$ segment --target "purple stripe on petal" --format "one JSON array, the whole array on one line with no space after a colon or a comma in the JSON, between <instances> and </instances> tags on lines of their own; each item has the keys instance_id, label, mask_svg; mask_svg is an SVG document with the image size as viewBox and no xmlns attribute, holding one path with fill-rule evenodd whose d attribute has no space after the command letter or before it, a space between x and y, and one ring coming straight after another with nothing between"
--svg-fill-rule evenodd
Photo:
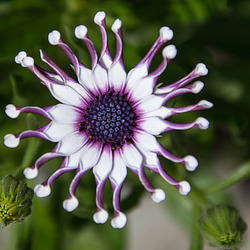
<instances>
[{"instance_id":1,"label":"purple stripe on petal","mask_svg":"<svg viewBox=\"0 0 250 250\"><path fill-rule=\"evenodd\" d=\"M172 116L176 114L179 114L194 111L200 110L207 109L211 108L213 105L212 103L205 100L202 100L196 104L182 107L171 107L169 108L169 112L167 116L164 117L167 118Z\"/></svg>"},{"instance_id":2,"label":"purple stripe on petal","mask_svg":"<svg viewBox=\"0 0 250 250\"><path fill-rule=\"evenodd\" d=\"M46 184L50 186L51 186L54 181L63 174L68 172L74 170L73 168L67 168L66 163L66 159L64 159L64 160L58 169L42 184Z\"/></svg>"},{"instance_id":3,"label":"purple stripe on petal","mask_svg":"<svg viewBox=\"0 0 250 250\"><path fill-rule=\"evenodd\" d=\"M75 36L79 39L83 40L85 43L90 54L92 62L92 69L96 67L98 59L98 58L93 42L88 38L87 29L84 25L80 25L75 28Z\"/></svg>"},{"instance_id":4,"label":"purple stripe on petal","mask_svg":"<svg viewBox=\"0 0 250 250\"><path fill-rule=\"evenodd\" d=\"M144 167L142 165L138 170L136 174L137 174L142 184L146 190L152 194L153 192L154 194L155 189L149 181L144 171Z\"/></svg>"},{"instance_id":5,"label":"purple stripe on petal","mask_svg":"<svg viewBox=\"0 0 250 250\"><path fill-rule=\"evenodd\" d=\"M48 89L50 84L59 84L59 82L61 83L63 83L59 81L57 82L52 80L49 76L49 73L42 69L36 65L34 63L34 59L30 57L25 57L22 62L21 64L22 66L27 68L39 78L45 85ZM53 76L55 76L54 74Z\"/></svg>"},{"instance_id":6,"label":"purple stripe on petal","mask_svg":"<svg viewBox=\"0 0 250 250\"><path fill-rule=\"evenodd\" d=\"M25 113L30 113L37 114L41 115L50 120L51 120L51 116L49 115L47 111L48 111L55 106L45 107L47 108L42 108L34 106L19 107L12 104L8 104L10 105L7 105L5 111L8 116L12 118L15 118L20 115L18 114Z\"/></svg>"},{"instance_id":7,"label":"purple stripe on petal","mask_svg":"<svg viewBox=\"0 0 250 250\"><path fill-rule=\"evenodd\" d=\"M102 65L107 69L110 68L112 61L108 46L107 35L105 26L105 16L106 16L105 12L101 11L97 13L94 18L94 22L99 26L101 34L102 43L102 47L100 56L99 60Z\"/></svg>"},{"instance_id":8,"label":"purple stripe on petal","mask_svg":"<svg viewBox=\"0 0 250 250\"><path fill-rule=\"evenodd\" d=\"M69 192L69 197L75 196L75 194L77 187L79 183L79 182L83 176L83 175L89 171L89 169L83 170L79 167L78 166L77 172L72 181L70 185Z\"/></svg>"},{"instance_id":9,"label":"purple stripe on petal","mask_svg":"<svg viewBox=\"0 0 250 250\"><path fill-rule=\"evenodd\" d=\"M44 139L51 141L50 138L48 138L44 132L48 127L48 125L46 125L38 129L34 130L29 130L21 132L22 133L15 134L15 137L21 139L19 140L32 137L36 137Z\"/></svg>"},{"instance_id":10,"label":"purple stripe on petal","mask_svg":"<svg viewBox=\"0 0 250 250\"><path fill-rule=\"evenodd\" d=\"M187 84L188 83L197 78L203 76L207 73L205 67L203 67L202 66L202 70L200 70L201 67L198 66L201 64L199 64L197 65L196 66L194 70L193 70L187 75L181 79L172 84L157 89L156 92L156 93L161 94L168 93ZM202 65L203 66L203 63Z\"/></svg>"},{"instance_id":11,"label":"purple stripe on petal","mask_svg":"<svg viewBox=\"0 0 250 250\"><path fill-rule=\"evenodd\" d=\"M47 162L50 160L60 157L64 157L62 155L57 153L51 152L47 153L46 153L39 158L38 158L33 167L37 168L38 169L42 166Z\"/></svg>"},{"instance_id":12,"label":"purple stripe on petal","mask_svg":"<svg viewBox=\"0 0 250 250\"><path fill-rule=\"evenodd\" d=\"M41 59L51 67L61 78L64 82L65 84L66 82L67 81L75 82L76 84L76 81L67 74L52 61L46 53L42 50L40 50L40 55Z\"/></svg>"}]
</instances>

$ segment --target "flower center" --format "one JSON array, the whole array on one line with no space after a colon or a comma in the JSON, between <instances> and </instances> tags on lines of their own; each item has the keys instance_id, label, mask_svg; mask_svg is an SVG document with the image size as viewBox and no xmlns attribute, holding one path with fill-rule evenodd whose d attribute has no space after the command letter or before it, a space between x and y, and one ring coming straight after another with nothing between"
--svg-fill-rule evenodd
<instances>
[{"instance_id":1,"label":"flower center","mask_svg":"<svg viewBox=\"0 0 250 250\"><path fill-rule=\"evenodd\" d=\"M110 144L113 150L122 147L126 141L130 142L133 134L133 130L134 124L136 117L135 113L129 101L127 100L126 95L113 94L109 92L101 96L94 100L90 103L84 116L84 122L79 123L80 127L79 131L84 131L88 134L91 139L101 141L106 144Z\"/></svg>"}]
</instances>

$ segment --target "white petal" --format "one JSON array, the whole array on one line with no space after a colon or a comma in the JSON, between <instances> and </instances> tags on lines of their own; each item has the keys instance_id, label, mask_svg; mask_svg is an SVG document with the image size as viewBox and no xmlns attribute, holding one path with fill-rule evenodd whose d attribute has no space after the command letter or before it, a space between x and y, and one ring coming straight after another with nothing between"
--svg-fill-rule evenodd
<instances>
[{"instance_id":1,"label":"white petal","mask_svg":"<svg viewBox=\"0 0 250 250\"><path fill-rule=\"evenodd\" d=\"M147 167L151 169L154 168L158 168L159 160L157 154L149 151L145 151L143 148L138 145L137 144L137 148L138 148L140 152L143 157L143 164Z\"/></svg>"},{"instance_id":2,"label":"white petal","mask_svg":"<svg viewBox=\"0 0 250 250\"><path fill-rule=\"evenodd\" d=\"M139 112L150 112L158 109L163 105L164 99L163 97L154 95L151 95L143 99L137 104L136 108L137 108Z\"/></svg>"},{"instance_id":3,"label":"white petal","mask_svg":"<svg viewBox=\"0 0 250 250\"><path fill-rule=\"evenodd\" d=\"M94 79L92 73L93 72L89 69L84 67L80 67L80 70L78 79L81 84L87 89L95 93L97 91Z\"/></svg>"},{"instance_id":4,"label":"white petal","mask_svg":"<svg viewBox=\"0 0 250 250\"><path fill-rule=\"evenodd\" d=\"M182 181L180 182L179 183L180 187L179 189L179 193L183 195L187 195L190 191L191 189L190 184L186 181Z\"/></svg>"},{"instance_id":5,"label":"white petal","mask_svg":"<svg viewBox=\"0 0 250 250\"><path fill-rule=\"evenodd\" d=\"M49 185L43 186L45 185L38 184L40 185L36 185L34 189L34 191L37 197L45 197L49 195L50 195L51 191L51 189Z\"/></svg>"},{"instance_id":6,"label":"white petal","mask_svg":"<svg viewBox=\"0 0 250 250\"><path fill-rule=\"evenodd\" d=\"M67 160L66 167L69 168L75 169L78 168L80 162L80 158L82 154L87 146L86 144L88 144L87 142L85 145L76 152L68 156Z\"/></svg>"},{"instance_id":7,"label":"white petal","mask_svg":"<svg viewBox=\"0 0 250 250\"><path fill-rule=\"evenodd\" d=\"M20 112L20 110L17 110L16 106L15 106L12 104L8 104L5 109L5 113L11 118L17 118L19 116Z\"/></svg>"},{"instance_id":8,"label":"white petal","mask_svg":"<svg viewBox=\"0 0 250 250\"><path fill-rule=\"evenodd\" d=\"M139 125L141 129L142 130L154 135L158 135L162 133L166 128L167 127L164 121L158 117L149 117L142 120L140 120L140 125Z\"/></svg>"},{"instance_id":9,"label":"white petal","mask_svg":"<svg viewBox=\"0 0 250 250\"><path fill-rule=\"evenodd\" d=\"M136 67L129 71L127 79L126 88L129 91L132 87L133 89L133 87L138 80L146 76L147 74L148 76L148 71L146 65L144 64L141 65Z\"/></svg>"},{"instance_id":10,"label":"white petal","mask_svg":"<svg viewBox=\"0 0 250 250\"><path fill-rule=\"evenodd\" d=\"M38 173L38 169L36 168L25 168L23 172L24 176L28 179L32 179L36 177L37 177Z\"/></svg>"},{"instance_id":11,"label":"white petal","mask_svg":"<svg viewBox=\"0 0 250 250\"><path fill-rule=\"evenodd\" d=\"M139 147L144 149L146 151L159 152L159 144L155 137L152 135L141 131L137 131L134 135L134 138L136 142Z\"/></svg>"},{"instance_id":12,"label":"white petal","mask_svg":"<svg viewBox=\"0 0 250 250\"><path fill-rule=\"evenodd\" d=\"M107 221L108 217L108 215L107 211L103 210L101 210L97 212L93 215L93 219L95 223L99 224L103 224Z\"/></svg>"},{"instance_id":13,"label":"white petal","mask_svg":"<svg viewBox=\"0 0 250 250\"><path fill-rule=\"evenodd\" d=\"M51 84L50 87L52 95L59 101L66 104L78 107L81 107L85 101L77 92L70 87L65 85L55 84Z\"/></svg>"},{"instance_id":14,"label":"white petal","mask_svg":"<svg viewBox=\"0 0 250 250\"><path fill-rule=\"evenodd\" d=\"M69 134L62 138L62 139L59 143L59 145L57 151L57 152L62 154L65 155L70 155L76 152L77 151L84 145L88 138L86 138L86 135L80 132L74 132L76 133Z\"/></svg>"},{"instance_id":15,"label":"white petal","mask_svg":"<svg viewBox=\"0 0 250 250\"><path fill-rule=\"evenodd\" d=\"M163 190L159 189L155 189L155 190L151 197L152 199L155 203L159 203L163 201L164 199L165 201L165 192Z\"/></svg>"},{"instance_id":16,"label":"white petal","mask_svg":"<svg viewBox=\"0 0 250 250\"><path fill-rule=\"evenodd\" d=\"M48 38L49 43L52 45L56 45L60 42L61 36L60 32L56 30L53 30L53 31L49 33Z\"/></svg>"},{"instance_id":17,"label":"white petal","mask_svg":"<svg viewBox=\"0 0 250 250\"><path fill-rule=\"evenodd\" d=\"M193 156L192 155L188 155L184 157L185 164L185 168L189 171L193 171L198 167L198 163L197 159Z\"/></svg>"},{"instance_id":18,"label":"white petal","mask_svg":"<svg viewBox=\"0 0 250 250\"><path fill-rule=\"evenodd\" d=\"M109 174L112 168L112 153L110 148L104 148L101 155L99 160L98 162L93 169L93 172L95 176L100 180L98 181L104 180Z\"/></svg>"},{"instance_id":19,"label":"white petal","mask_svg":"<svg viewBox=\"0 0 250 250\"><path fill-rule=\"evenodd\" d=\"M204 117L200 117L196 119L196 124L198 124L199 128L203 130L204 130L208 129L209 125L209 121L205 118Z\"/></svg>"},{"instance_id":20,"label":"white petal","mask_svg":"<svg viewBox=\"0 0 250 250\"><path fill-rule=\"evenodd\" d=\"M102 144L100 143L92 143L87 145L86 148L82 154L80 158L81 164L82 169L86 170L91 168L95 166L98 161L100 157L100 155L102 151Z\"/></svg>"},{"instance_id":21,"label":"white petal","mask_svg":"<svg viewBox=\"0 0 250 250\"><path fill-rule=\"evenodd\" d=\"M195 70L196 68L196 73L202 76L204 76L208 74L208 70L205 64L203 63L199 63L197 64Z\"/></svg>"},{"instance_id":22,"label":"white petal","mask_svg":"<svg viewBox=\"0 0 250 250\"><path fill-rule=\"evenodd\" d=\"M64 123L70 123L79 121L79 119L82 115L82 113L77 109L71 106L66 105L62 104L57 104L50 110L48 112L54 121Z\"/></svg>"},{"instance_id":23,"label":"white petal","mask_svg":"<svg viewBox=\"0 0 250 250\"><path fill-rule=\"evenodd\" d=\"M71 212L77 208L79 204L79 203L78 199L74 196L73 196L69 199L64 200L63 205L63 207L66 211Z\"/></svg>"},{"instance_id":24,"label":"white petal","mask_svg":"<svg viewBox=\"0 0 250 250\"><path fill-rule=\"evenodd\" d=\"M164 106L163 106L158 109L151 112L144 113L143 116L144 118L149 117L153 117L151 116L158 117L164 119L170 115L171 113L171 109Z\"/></svg>"},{"instance_id":25,"label":"white petal","mask_svg":"<svg viewBox=\"0 0 250 250\"><path fill-rule=\"evenodd\" d=\"M14 148L18 146L20 142L20 138L19 138L12 134L8 134L4 136L4 142L5 146L9 147L10 148Z\"/></svg>"},{"instance_id":26,"label":"white petal","mask_svg":"<svg viewBox=\"0 0 250 250\"><path fill-rule=\"evenodd\" d=\"M51 122L49 126L44 132L47 135L51 141L56 142L60 140L65 136L71 133L75 132L76 128L75 129L75 125L71 124L64 124L55 122Z\"/></svg>"},{"instance_id":27,"label":"white petal","mask_svg":"<svg viewBox=\"0 0 250 250\"><path fill-rule=\"evenodd\" d=\"M117 185L121 184L125 179L127 175L127 168L118 151L114 154L113 164L113 168L109 176L115 183Z\"/></svg>"},{"instance_id":28,"label":"white petal","mask_svg":"<svg viewBox=\"0 0 250 250\"><path fill-rule=\"evenodd\" d=\"M65 83L77 92L77 93L87 101L91 98L90 97L89 92L85 90L84 86L83 86L80 84L73 82L68 81Z\"/></svg>"},{"instance_id":29,"label":"white petal","mask_svg":"<svg viewBox=\"0 0 250 250\"><path fill-rule=\"evenodd\" d=\"M141 167L142 161L143 160L141 155L135 147L131 144L130 145L126 144L121 148L121 155L124 162L129 168L135 169L139 169Z\"/></svg>"},{"instance_id":30,"label":"white petal","mask_svg":"<svg viewBox=\"0 0 250 250\"><path fill-rule=\"evenodd\" d=\"M121 65L118 60L114 65L113 64L109 70L109 81L111 88L114 88L114 90L119 91L122 89L124 84L126 80L126 73L122 65Z\"/></svg>"},{"instance_id":31,"label":"white petal","mask_svg":"<svg viewBox=\"0 0 250 250\"><path fill-rule=\"evenodd\" d=\"M26 57L27 57L27 53L25 51L21 51L21 53L20 51L16 57L15 56L15 61L17 64L21 64L22 60Z\"/></svg>"},{"instance_id":32,"label":"white petal","mask_svg":"<svg viewBox=\"0 0 250 250\"><path fill-rule=\"evenodd\" d=\"M98 64L97 64L93 71L93 76L95 80L96 85L100 90L104 92L107 91L108 87L108 77L107 72L103 67Z\"/></svg>"},{"instance_id":33,"label":"white petal","mask_svg":"<svg viewBox=\"0 0 250 250\"><path fill-rule=\"evenodd\" d=\"M162 52L163 56L164 57L170 59L170 60L176 57L177 51L176 47L173 45L169 45L165 47Z\"/></svg>"},{"instance_id":34,"label":"white petal","mask_svg":"<svg viewBox=\"0 0 250 250\"><path fill-rule=\"evenodd\" d=\"M136 83L134 88L132 88L129 94L129 98L132 98L134 100L140 100L152 94L153 90L153 88L154 82L152 77L146 77L141 79L137 82Z\"/></svg>"},{"instance_id":35,"label":"white petal","mask_svg":"<svg viewBox=\"0 0 250 250\"><path fill-rule=\"evenodd\" d=\"M111 226L116 229L120 229L124 227L126 225L127 219L125 215L125 213L124 215L121 211L118 216L111 220Z\"/></svg>"}]
</instances>

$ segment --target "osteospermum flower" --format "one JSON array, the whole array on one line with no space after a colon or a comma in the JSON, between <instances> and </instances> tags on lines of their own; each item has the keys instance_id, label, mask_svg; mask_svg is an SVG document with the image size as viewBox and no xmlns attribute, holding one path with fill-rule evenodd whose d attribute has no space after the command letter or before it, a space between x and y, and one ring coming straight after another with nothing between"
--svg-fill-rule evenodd
<instances>
[{"instance_id":1,"label":"osteospermum flower","mask_svg":"<svg viewBox=\"0 0 250 250\"><path fill-rule=\"evenodd\" d=\"M179 157L169 152L156 140L155 136L167 131L193 128L208 129L209 121L201 117L190 123L178 124L164 120L174 115L213 107L210 102L203 100L194 105L183 107L168 107L163 105L172 98L185 93L198 93L204 85L201 81L190 82L199 77L207 74L208 70L205 65L200 63L186 76L180 80L170 85L155 89L158 78L165 69L170 61L175 57L177 52L174 45L169 45L162 50L162 61L158 68L149 73L149 68L153 58L162 45L173 37L173 31L167 27L161 28L157 39L147 54L133 69L126 73L124 67L122 55L122 22L118 19L114 22L111 28L115 35L116 41L116 53L112 60L108 47L105 26L105 12L98 12L94 20L101 30L102 44L101 53L99 59L93 44L87 34L87 28L82 25L75 28L75 36L85 42L92 60L92 65L91 69L84 66L67 45L63 41L59 32L55 30L49 33L48 39L50 44L59 46L65 53L73 65L78 80L73 79L54 63L44 52L40 50L41 59L50 66L54 73L48 72L34 64L34 59L30 57L23 51L16 56L15 61L33 72L43 83L54 97L60 104L43 108L30 106L26 107L17 107L11 104L6 106L6 114L12 118L16 118L22 113L33 113L41 115L52 121L46 125L36 130L30 130L17 134L7 134L4 139L5 145L9 147L17 147L21 139L32 137L39 137L57 143L53 150L41 156L34 165L24 170L26 178L31 179L37 176L39 168L48 161L54 158L63 157L64 159L60 167L44 182L33 189L38 197L44 197L50 195L52 183L61 175L69 171L76 170L76 174L71 183L68 197L63 203L64 209L70 212L77 208L79 202L75 195L78 183L83 175L88 171L92 169L96 182L96 199L97 211L92 218L97 223L105 223L108 218L108 214L103 205L103 191L105 183L109 178L113 189L113 198L114 216L111 223L114 228L122 228L126 223L126 216L120 211L120 192L127 174L127 167L136 174L147 191L151 193L153 201L158 203L165 199L165 193L160 189L155 189L145 175L144 168L148 168L158 174L169 183L177 188L180 194L187 195L191 189L187 181L177 181L167 174L160 162L157 155L161 155L170 161L184 165L188 171L194 171L198 165L197 160L192 156Z\"/></svg>"}]
</instances>

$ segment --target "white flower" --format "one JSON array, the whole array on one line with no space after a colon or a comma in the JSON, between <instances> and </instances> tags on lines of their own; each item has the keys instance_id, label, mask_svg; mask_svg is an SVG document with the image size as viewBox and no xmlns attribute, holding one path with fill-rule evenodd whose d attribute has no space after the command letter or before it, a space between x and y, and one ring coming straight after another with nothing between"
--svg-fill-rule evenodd
<instances>
[{"instance_id":1,"label":"white flower","mask_svg":"<svg viewBox=\"0 0 250 250\"><path fill-rule=\"evenodd\" d=\"M96 199L97 211L92 218L97 223L105 223L108 218L108 214L103 206L103 187L108 178L113 188L113 197L114 217L111 222L113 228L122 228L126 223L126 216L120 211L120 192L127 173L128 168L136 174L147 191L151 193L153 201L158 203L165 199L165 193L161 190L153 187L144 173L144 168L148 168L162 176L166 181L177 188L182 195L186 195L190 190L190 185L185 181L176 181L166 173L161 164L157 155L161 155L170 161L184 165L188 171L194 171L199 164L193 156L178 157L169 152L153 137L167 131L194 128L206 129L209 125L208 121L202 117L191 123L183 124L177 124L164 120L176 114L197 110L211 108L213 104L204 100L196 104L185 107L165 107L165 103L172 98L185 93L198 93L202 88L204 84L199 81L188 84L195 79L208 73L205 64L198 64L192 72L178 81L170 85L155 89L158 78L165 69L170 61L175 57L177 52L174 45L169 45L162 50L162 62L152 73L148 71L153 58L162 45L173 37L173 31L167 27L161 28L157 39L145 57L127 74L124 68L122 56L122 24L120 20L116 20L112 26L116 39L116 53L112 60L108 49L105 25L105 12L98 12L93 20L100 27L102 39L102 49L99 59L96 53L94 46L87 34L87 28L82 25L76 27L75 32L76 37L84 41L89 51L92 61L91 69L85 67L63 41L59 32L55 30L49 33L48 39L50 44L59 46L66 54L73 65L77 77L77 81L71 78L50 59L42 50L40 51L41 59L53 69L54 73L50 73L33 64L35 60L22 51L16 56L15 61L30 70L43 82L55 99L59 101L57 105L43 108L30 106L26 107L17 107L11 104L6 106L6 114L12 118L16 118L22 113L34 113L39 114L49 119L50 123L36 130L25 131L16 135L6 134L4 144L9 147L17 147L21 139L31 137L39 137L57 143L54 149L40 157L32 167L24 169L24 175L29 179L36 177L39 169L42 165L53 158L64 157L62 164L44 183L37 185L34 189L37 196L42 197L49 195L51 191L51 186L55 179L66 172L76 170L76 174L71 183L68 197L63 203L63 208L70 212L77 208L79 203L75 195L78 183L83 175L88 171L92 169L96 182Z\"/></svg>"}]
</instances>

